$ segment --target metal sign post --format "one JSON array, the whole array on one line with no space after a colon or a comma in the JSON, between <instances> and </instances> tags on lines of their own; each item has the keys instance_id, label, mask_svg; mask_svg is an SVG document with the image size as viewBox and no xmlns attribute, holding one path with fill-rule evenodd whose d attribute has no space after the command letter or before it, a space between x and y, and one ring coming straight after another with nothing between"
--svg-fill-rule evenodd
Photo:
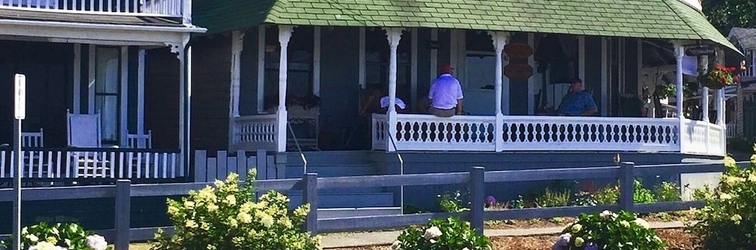
<instances>
[{"instance_id":1,"label":"metal sign post","mask_svg":"<svg viewBox=\"0 0 756 250\"><path fill-rule=\"evenodd\" d=\"M13 185L15 196L13 206L13 235L14 239L13 242L14 249L19 250L21 249L21 171L22 167L21 142L21 122L25 117L26 76L22 74L15 74L14 95L15 105L14 114L15 118L14 137L15 161L13 164L15 167L13 175L14 179L14 183Z\"/></svg>"}]
</instances>

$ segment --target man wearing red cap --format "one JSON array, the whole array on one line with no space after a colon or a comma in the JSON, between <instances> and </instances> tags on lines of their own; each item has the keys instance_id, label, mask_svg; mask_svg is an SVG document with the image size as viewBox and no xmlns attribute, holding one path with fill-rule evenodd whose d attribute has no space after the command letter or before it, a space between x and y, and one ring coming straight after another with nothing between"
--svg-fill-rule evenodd
<instances>
[{"instance_id":1,"label":"man wearing red cap","mask_svg":"<svg viewBox=\"0 0 756 250\"><path fill-rule=\"evenodd\" d=\"M440 76L432 82L428 96L431 102L430 108L429 110L431 114L441 117L450 117L456 114L461 115L463 111L463 95L460 83L452 74L454 69L449 65L444 64L439 69Z\"/></svg>"}]
</instances>

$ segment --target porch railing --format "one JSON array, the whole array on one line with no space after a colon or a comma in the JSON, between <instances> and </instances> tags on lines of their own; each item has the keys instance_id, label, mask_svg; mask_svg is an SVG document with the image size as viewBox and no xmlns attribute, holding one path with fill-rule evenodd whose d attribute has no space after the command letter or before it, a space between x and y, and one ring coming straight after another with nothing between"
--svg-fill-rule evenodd
<instances>
[{"instance_id":1,"label":"porch railing","mask_svg":"<svg viewBox=\"0 0 756 250\"><path fill-rule=\"evenodd\" d=\"M394 137L397 148L401 150L425 150L429 149L440 150L491 151L495 149L494 138L495 117L481 116L458 116L451 119L438 119L437 117L428 115L419 115L403 114L397 116L396 133ZM374 122L374 129L378 129L374 135L387 135L385 122ZM386 115L377 114L373 117L383 117L384 121ZM384 149L387 144L383 144Z\"/></svg>"},{"instance_id":2,"label":"porch railing","mask_svg":"<svg viewBox=\"0 0 756 250\"><path fill-rule=\"evenodd\" d=\"M496 116L457 116L449 118L440 118L429 115L418 115L398 114L396 120L396 133L389 135L395 137L397 150L419 150L496 151L496 137L503 141L501 151L571 151L575 150L586 151L670 152L677 152L710 155L724 155L724 126L698 121L685 120L681 123L677 118L573 117L540 116L505 116L500 123L503 127L500 135L495 134ZM372 124L373 150L386 150L386 138L388 126L386 115L374 113Z\"/></svg>"},{"instance_id":3,"label":"porch railing","mask_svg":"<svg viewBox=\"0 0 756 250\"><path fill-rule=\"evenodd\" d=\"M263 149L274 150L276 146L276 117L275 113L270 115L259 115L245 116L234 118L231 149Z\"/></svg>"},{"instance_id":4,"label":"porch railing","mask_svg":"<svg viewBox=\"0 0 756 250\"><path fill-rule=\"evenodd\" d=\"M648 151L659 152L679 150L678 128L679 124L678 119L654 119L614 117L610 118L602 117L569 117L547 116L505 116L504 121L504 150L556 150L560 151L581 150L591 150Z\"/></svg>"},{"instance_id":5,"label":"porch railing","mask_svg":"<svg viewBox=\"0 0 756 250\"><path fill-rule=\"evenodd\" d=\"M184 177L186 173L184 167L179 165L179 152L168 150L105 148L58 148L24 148L21 153L23 167L21 171L22 178L43 179L169 179ZM14 160L17 156L10 148L0 150L0 179L14 177L15 169Z\"/></svg>"},{"instance_id":6,"label":"porch railing","mask_svg":"<svg viewBox=\"0 0 756 250\"><path fill-rule=\"evenodd\" d=\"M725 126L713 124L703 121L685 120L682 121L681 140L681 153L688 153L710 155L724 155L725 149Z\"/></svg>"},{"instance_id":7,"label":"porch railing","mask_svg":"<svg viewBox=\"0 0 756 250\"><path fill-rule=\"evenodd\" d=\"M30 10L43 10L65 12L81 12L107 14L112 14L116 13L121 14L142 15L163 16L178 17L182 16L184 1L190 0L0 0L0 7L16 8Z\"/></svg>"}]
</instances>

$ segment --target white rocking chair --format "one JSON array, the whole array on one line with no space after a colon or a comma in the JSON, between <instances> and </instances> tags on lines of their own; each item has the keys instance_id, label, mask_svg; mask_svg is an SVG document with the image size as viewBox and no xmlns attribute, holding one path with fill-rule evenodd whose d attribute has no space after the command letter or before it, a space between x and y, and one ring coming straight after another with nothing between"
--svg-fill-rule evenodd
<instances>
[{"instance_id":1,"label":"white rocking chair","mask_svg":"<svg viewBox=\"0 0 756 250\"><path fill-rule=\"evenodd\" d=\"M25 147L40 148L44 147L44 134L43 129L40 129L39 132L22 132L21 135L21 143L22 147Z\"/></svg>"},{"instance_id":2,"label":"white rocking chair","mask_svg":"<svg viewBox=\"0 0 756 250\"><path fill-rule=\"evenodd\" d=\"M152 141L151 136L152 138L151 130L150 130L145 134L132 134L128 133L127 136L127 144L128 148L143 149L151 149L152 147Z\"/></svg>"},{"instance_id":3,"label":"white rocking chair","mask_svg":"<svg viewBox=\"0 0 756 250\"><path fill-rule=\"evenodd\" d=\"M68 113L67 123L68 135L68 146L72 148L88 148L92 149L101 148L101 123L99 114L74 114ZM107 168L107 163L104 159L104 153L100 152L77 152L75 149L68 153L72 163L76 167L74 173L76 177L90 178L95 177L104 178L108 176L111 169Z\"/></svg>"}]
</instances>

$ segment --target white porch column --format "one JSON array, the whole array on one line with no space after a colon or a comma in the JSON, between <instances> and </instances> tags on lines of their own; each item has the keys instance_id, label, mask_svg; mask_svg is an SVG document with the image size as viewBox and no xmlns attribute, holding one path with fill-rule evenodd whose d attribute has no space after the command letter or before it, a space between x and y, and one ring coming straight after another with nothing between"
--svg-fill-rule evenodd
<instances>
[{"instance_id":1,"label":"white porch column","mask_svg":"<svg viewBox=\"0 0 756 250\"><path fill-rule=\"evenodd\" d=\"M245 32L240 30L232 31L232 53L231 57L232 61L231 78L231 90L232 92L230 109L231 117L239 117L240 80L241 55L243 48L243 43Z\"/></svg>"},{"instance_id":2,"label":"white porch column","mask_svg":"<svg viewBox=\"0 0 756 250\"><path fill-rule=\"evenodd\" d=\"M279 103L277 111L277 135L276 140L278 152L286 152L287 132L287 118L288 116L285 104L287 89L287 79L288 63L287 58L288 52L287 48L293 32L293 27L286 25L280 25L279 28L280 57L279 66Z\"/></svg>"},{"instance_id":3,"label":"white porch column","mask_svg":"<svg viewBox=\"0 0 756 250\"><path fill-rule=\"evenodd\" d=\"M702 115L702 120L706 122L710 122L709 115L709 88L707 87L703 87L702 92L702 100L701 98L702 106L701 104L703 114ZM709 70L708 69L708 60L709 60L707 55L702 55L700 58L699 66L699 70L703 73L704 73Z\"/></svg>"},{"instance_id":4,"label":"white porch column","mask_svg":"<svg viewBox=\"0 0 756 250\"><path fill-rule=\"evenodd\" d=\"M144 105L145 99L144 95L145 85L145 49L139 47L138 58L137 81L137 134L142 135L144 134L144 112L145 108Z\"/></svg>"},{"instance_id":5,"label":"white porch column","mask_svg":"<svg viewBox=\"0 0 756 250\"><path fill-rule=\"evenodd\" d=\"M231 70L231 80L230 85L231 93L229 107L229 121L228 143L230 148L234 141L234 136L239 132L235 130L234 122L235 124L235 118L240 116L239 108L240 98L240 79L241 57L243 46L245 31L241 30L236 30L232 32L231 47L231 61L232 65Z\"/></svg>"},{"instance_id":6,"label":"white porch column","mask_svg":"<svg viewBox=\"0 0 756 250\"><path fill-rule=\"evenodd\" d=\"M680 42L673 42L676 60L676 99L677 115L678 119L682 120L684 119L683 104L684 100L683 85L683 62L682 60L684 56L684 48Z\"/></svg>"},{"instance_id":7,"label":"white porch column","mask_svg":"<svg viewBox=\"0 0 756 250\"><path fill-rule=\"evenodd\" d=\"M125 148L128 144L127 140L128 128L128 74L128 60L129 56L128 52L129 46L122 46L120 53L120 62L121 66L120 71L121 77L120 82L121 92L120 94L122 97L120 101L120 117L119 121L121 129L120 130L120 146Z\"/></svg>"},{"instance_id":8,"label":"white porch column","mask_svg":"<svg viewBox=\"0 0 756 250\"><path fill-rule=\"evenodd\" d=\"M189 167L191 153L189 152L190 148L191 106L191 86L192 82L191 77L191 47L186 47L189 40L189 35L185 35L184 42L180 45L172 45L171 48L172 52L177 54L179 61L180 72L179 79L180 96L179 103L179 144L181 157L179 160L180 174L183 174L184 169L188 169Z\"/></svg>"},{"instance_id":9,"label":"white porch column","mask_svg":"<svg viewBox=\"0 0 756 250\"><path fill-rule=\"evenodd\" d=\"M495 143L495 150L498 152L503 150L503 123L502 100L503 69L503 51L508 39L509 35L507 32L488 32L492 37L496 55L495 82L495 115L496 117L494 133Z\"/></svg>"},{"instance_id":10,"label":"white porch column","mask_svg":"<svg viewBox=\"0 0 756 250\"><path fill-rule=\"evenodd\" d=\"M386 140L387 144L387 151L392 152L396 150L394 146L397 130L396 126L397 122L397 113L395 107L397 67L397 50L401 37L403 29L401 28L384 28L387 34L387 37L390 48L389 73L389 103L387 115L388 117L388 134L389 140Z\"/></svg>"},{"instance_id":11,"label":"white porch column","mask_svg":"<svg viewBox=\"0 0 756 250\"><path fill-rule=\"evenodd\" d=\"M727 126L725 124L726 118L725 120L726 115L725 104L725 88L722 88L716 91L716 105L717 115L716 124L723 126ZM718 48L714 51L716 51L716 63L720 65L725 65L725 58L724 51ZM726 134L722 132L722 136L721 141L723 145L725 144Z\"/></svg>"},{"instance_id":12,"label":"white porch column","mask_svg":"<svg viewBox=\"0 0 756 250\"><path fill-rule=\"evenodd\" d=\"M266 26L261 24L258 28L258 43L257 74L257 114L261 114L264 110L265 80L265 57L266 49L265 51L266 43L266 37L265 39L266 31Z\"/></svg>"}]
</instances>

